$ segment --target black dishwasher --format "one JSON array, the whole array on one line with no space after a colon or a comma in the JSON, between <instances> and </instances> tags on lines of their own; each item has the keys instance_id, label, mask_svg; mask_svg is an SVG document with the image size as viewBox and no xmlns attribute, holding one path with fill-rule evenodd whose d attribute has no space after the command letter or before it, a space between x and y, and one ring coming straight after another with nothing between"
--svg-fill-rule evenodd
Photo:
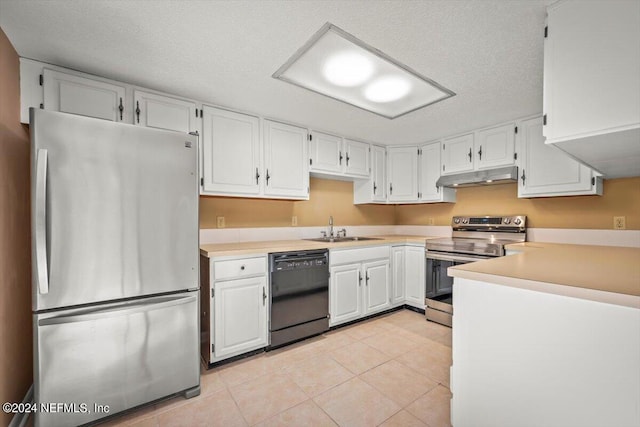
<instances>
[{"instance_id":1,"label":"black dishwasher","mask_svg":"<svg viewBox=\"0 0 640 427\"><path fill-rule=\"evenodd\" d=\"M269 348L275 348L311 336L319 334L329 329L329 278L328 249L321 250L275 253L269 254L270 280L270 311L269 334Z\"/></svg>"}]
</instances>

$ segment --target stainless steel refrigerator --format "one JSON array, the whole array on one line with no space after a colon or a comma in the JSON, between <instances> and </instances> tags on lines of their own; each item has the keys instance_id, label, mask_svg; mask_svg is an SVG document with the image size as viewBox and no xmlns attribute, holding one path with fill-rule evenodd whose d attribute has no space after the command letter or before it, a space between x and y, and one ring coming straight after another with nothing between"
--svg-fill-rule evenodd
<instances>
[{"instance_id":1,"label":"stainless steel refrigerator","mask_svg":"<svg viewBox=\"0 0 640 427\"><path fill-rule=\"evenodd\" d=\"M172 394L183 393L188 397L199 395L199 254L197 140L193 135L146 128L62 113L30 109L31 156L33 329L34 333L34 390L38 411L35 417L35 426L69 426L83 424Z\"/></svg>"}]
</instances>

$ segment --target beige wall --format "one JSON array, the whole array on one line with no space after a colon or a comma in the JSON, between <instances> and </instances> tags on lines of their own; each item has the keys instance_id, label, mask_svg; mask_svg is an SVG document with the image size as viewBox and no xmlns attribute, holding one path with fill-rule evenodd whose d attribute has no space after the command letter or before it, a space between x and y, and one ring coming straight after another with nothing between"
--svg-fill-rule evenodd
<instances>
[{"instance_id":1,"label":"beige wall","mask_svg":"<svg viewBox=\"0 0 640 427\"><path fill-rule=\"evenodd\" d=\"M20 124L19 69L19 58L3 31L0 28L0 402L21 402L32 382L32 336L31 313L30 256L29 164L29 138L26 128ZM0 411L0 425L8 425L11 416Z\"/></svg>"},{"instance_id":2,"label":"beige wall","mask_svg":"<svg viewBox=\"0 0 640 427\"><path fill-rule=\"evenodd\" d=\"M393 225L395 220L395 206L373 205L353 205L353 184L349 182L310 178L310 199L306 201L274 200L214 197L201 196L200 201L200 228L216 228L216 217L224 215L227 228L244 227L282 227L291 226L291 216L298 216L298 226L321 226L327 224L329 216L333 215L336 226L363 225Z\"/></svg>"},{"instance_id":3,"label":"beige wall","mask_svg":"<svg viewBox=\"0 0 640 427\"><path fill-rule=\"evenodd\" d=\"M626 216L626 229L640 230L640 177L628 178L604 180L604 196L583 196L525 199L517 199L517 183L490 186L461 188L457 190L457 200L456 204L402 205L396 207L396 223L404 225L427 225L429 218L433 218L435 225L450 225L452 215L474 215L485 214L490 215L521 214L528 215L528 227L545 228L613 229L613 216Z\"/></svg>"}]
</instances>

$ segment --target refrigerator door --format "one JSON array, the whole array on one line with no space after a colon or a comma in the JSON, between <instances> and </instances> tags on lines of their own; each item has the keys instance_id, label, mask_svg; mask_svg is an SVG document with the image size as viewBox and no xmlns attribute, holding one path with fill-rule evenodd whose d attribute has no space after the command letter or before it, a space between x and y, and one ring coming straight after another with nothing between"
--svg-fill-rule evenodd
<instances>
[{"instance_id":1,"label":"refrigerator door","mask_svg":"<svg viewBox=\"0 0 640 427\"><path fill-rule=\"evenodd\" d=\"M32 175L33 310L42 310L199 288L197 137L188 134L145 128L56 112L31 109Z\"/></svg>"},{"instance_id":2,"label":"refrigerator door","mask_svg":"<svg viewBox=\"0 0 640 427\"><path fill-rule=\"evenodd\" d=\"M68 404L65 408L52 408L59 412L47 412L41 407L36 415L35 426L69 426L83 424L176 393L199 386L198 307L199 290L172 295L146 298L121 303L34 314L34 328L36 332L36 346L34 353L34 382L35 402L45 405L58 402ZM99 410L108 406L108 414Z\"/></svg>"}]
</instances>

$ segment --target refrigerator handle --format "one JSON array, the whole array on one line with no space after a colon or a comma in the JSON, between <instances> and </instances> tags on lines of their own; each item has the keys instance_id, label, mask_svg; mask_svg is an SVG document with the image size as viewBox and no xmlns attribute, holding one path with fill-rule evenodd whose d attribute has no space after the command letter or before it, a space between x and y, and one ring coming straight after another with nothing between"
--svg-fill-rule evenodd
<instances>
[{"instance_id":1,"label":"refrigerator handle","mask_svg":"<svg viewBox=\"0 0 640 427\"><path fill-rule=\"evenodd\" d=\"M39 149L37 153L37 158L35 178L35 216L34 220L35 224L35 255L36 271L38 287L40 294L46 294L49 292L49 282L47 260L47 228L46 221L47 217L46 208L47 172L48 154L47 149Z\"/></svg>"},{"instance_id":2,"label":"refrigerator handle","mask_svg":"<svg viewBox=\"0 0 640 427\"><path fill-rule=\"evenodd\" d=\"M131 314L144 312L197 301L198 295L191 294L187 296L147 298L134 303L128 303L107 307L97 307L85 310L76 310L74 314L47 318L39 320L38 326L42 326L71 323L89 321L103 318L116 317L126 314Z\"/></svg>"}]
</instances>

